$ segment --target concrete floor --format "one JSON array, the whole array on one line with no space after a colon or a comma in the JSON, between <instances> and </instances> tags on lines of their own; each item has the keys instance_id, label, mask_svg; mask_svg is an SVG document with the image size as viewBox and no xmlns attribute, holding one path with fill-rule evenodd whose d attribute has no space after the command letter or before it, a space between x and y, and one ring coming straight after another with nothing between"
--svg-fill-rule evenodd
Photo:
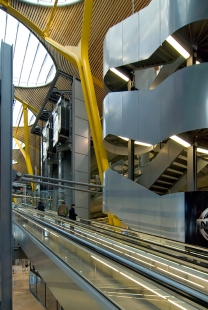
<instances>
[{"instance_id":1,"label":"concrete floor","mask_svg":"<svg viewBox=\"0 0 208 310\"><path fill-rule=\"evenodd\" d=\"M24 270L23 272L21 266L13 266L14 273L13 276L13 310L29 310L27 309L34 310L41 310L45 309L35 298L30 292L29 289L29 271Z\"/></svg>"}]
</instances>

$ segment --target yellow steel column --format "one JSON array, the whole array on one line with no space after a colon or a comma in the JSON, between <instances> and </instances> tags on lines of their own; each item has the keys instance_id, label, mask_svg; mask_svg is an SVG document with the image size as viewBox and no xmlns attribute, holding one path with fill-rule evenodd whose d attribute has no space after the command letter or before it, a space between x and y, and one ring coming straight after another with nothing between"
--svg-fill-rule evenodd
<instances>
[{"instance_id":1,"label":"yellow steel column","mask_svg":"<svg viewBox=\"0 0 208 310\"><path fill-rule=\"evenodd\" d=\"M95 139L93 142L95 147L98 151L98 155L100 158L101 164L100 179L102 180L103 176L103 172L109 168L106 150L103 143L102 132L102 128L101 126L99 113L96 99L94 87L93 80L90 67L88 53L90 34L91 20L92 18L93 0L85 0L84 13L82 29L81 44L81 60L82 62L84 75L88 92L90 108L92 116L94 128L96 133Z\"/></svg>"},{"instance_id":2,"label":"yellow steel column","mask_svg":"<svg viewBox=\"0 0 208 310\"><path fill-rule=\"evenodd\" d=\"M46 27L44 31L44 34L47 36L49 36L49 33L51 25L55 12L57 6L58 0L55 0L55 1L51 14L48 22Z\"/></svg>"},{"instance_id":3,"label":"yellow steel column","mask_svg":"<svg viewBox=\"0 0 208 310\"><path fill-rule=\"evenodd\" d=\"M23 104L24 121L24 129L25 145L25 158L28 174L29 174L33 175L33 171L31 162L30 158L29 149L29 142L28 125L28 111L26 106L24 105ZM32 190L34 190L34 183L31 183Z\"/></svg>"},{"instance_id":4,"label":"yellow steel column","mask_svg":"<svg viewBox=\"0 0 208 310\"><path fill-rule=\"evenodd\" d=\"M90 108L92 116L94 126L96 134L95 138L93 141L95 148L98 152L98 156L101 162L101 170L99 170L100 178L102 182L103 179L103 172L109 168L108 160L107 157L107 153L103 143L102 130L98 108L97 104L92 75L89 62L89 58L88 54L90 35L90 31L92 15L93 5L93 0L85 0L84 13L82 29L81 44L81 58L86 85L88 91ZM112 214L108 214L109 224L117 226L120 226L120 221L117 216Z\"/></svg>"},{"instance_id":5,"label":"yellow steel column","mask_svg":"<svg viewBox=\"0 0 208 310\"><path fill-rule=\"evenodd\" d=\"M14 98L24 105L32 112L36 115L38 114L38 110L30 105L30 104L27 103L15 95Z\"/></svg>"}]
</instances>

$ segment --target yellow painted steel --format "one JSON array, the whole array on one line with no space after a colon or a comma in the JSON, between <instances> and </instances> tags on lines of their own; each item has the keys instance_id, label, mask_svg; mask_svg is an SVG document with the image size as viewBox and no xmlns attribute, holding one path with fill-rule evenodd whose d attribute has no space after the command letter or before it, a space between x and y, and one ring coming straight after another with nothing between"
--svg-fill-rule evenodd
<instances>
[{"instance_id":1,"label":"yellow painted steel","mask_svg":"<svg viewBox=\"0 0 208 310\"><path fill-rule=\"evenodd\" d=\"M26 154L21 144L20 145L20 141L18 139L14 138L14 139L18 146L22 154L26 161Z\"/></svg>"},{"instance_id":2,"label":"yellow painted steel","mask_svg":"<svg viewBox=\"0 0 208 310\"><path fill-rule=\"evenodd\" d=\"M14 203L17 203L17 199L18 198L14 197L13 198Z\"/></svg>"},{"instance_id":3,"label":"yellow painted steel","mask_svg":"<svg viewBox=\"0 0 208 310\"><path fill-rule=\"evenodd\" d=\"M55 11L57 7L58 0L55 0L55 1L50 17L46 27L44 31L45 36L49 36L50 35L49 31L50 31L51 24L55 13Z\"/></svg>"},{"instance_id":4,"label":"yellow painted steel","mask_svg":"<svg viewBox=\"0 0 208 310\"><path fill-rule=\"evenodd\" d=\"M103 172L109 168L108 160L106 150L103 143L102 132L99 113L96 99L92 76L89 62L88 51L89 47L90 31L92 15L93 4L93 0L85 0L84 13L82 28L81 43L81 60L82 62L84 75L88 92L90 108L92 116L93 121L93 125L96 133L95 138L93 141L95 149L97 149L98 153L101 163L101 169L99 171L101 182L103 177Z\"/></svg>"},{"instance_id":5,"label":"yellow painted steel","mask_svg":"<svg viewBox=\"0 0 208 310\"><path fill-rule=\"evenodd\" d=\"M23 105L24 121L24 128L25 146L25 158L28 174L32 174L33 176L33 171L31 162L30 158L29 149L29 142L28 125L28 111L27 107ZM35 188L34 183L31 183L32 190L34 191Z\"/></svg>"},{"instance_id":6,"label":"yellow painted steel","mask_svg":"<svg viewBox=\"0 0 208 310\"><path fill-rule=\"evenodd\" d=\"M32 112L36 115L38 114L38 110L33 107L29 104L24 101L17 96L15 96L13 97L24 105Z\"/></svg>"}]
</instances>

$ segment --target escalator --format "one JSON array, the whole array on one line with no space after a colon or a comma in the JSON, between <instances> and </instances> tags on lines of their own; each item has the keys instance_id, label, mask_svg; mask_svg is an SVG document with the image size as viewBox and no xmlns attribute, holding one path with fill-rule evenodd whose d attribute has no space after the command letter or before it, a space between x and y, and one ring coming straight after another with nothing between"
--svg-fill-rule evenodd
<instances>
[{"instance_id":1,"label":"escalator","mask_svg":"<svg viewBox=\"0 0 208 310\"><path fill-rule=\"evenodd\" d=\"M81 309L82 301L77 296L78 290L83 295L82 299L89 303L89 309L138 309L143 306L147 309L205 309L207 302L207 292L208 276L205 272L206 268L199 264L194 264L194 259L184 246L178 252L178 256L169 261L174 251L169 245L170 254L166 249L166 259L160 248L165 247L155 242L142 241L138 238L125 235L120 231L112 231L107 226L99 227L96 223L90 222L82 223L70 222L47 212L43 213L29 208L13 209L14 234L20 245L39 272L64 309ZM189 257L189 260L180 260L181 255ZM200 259L206 261L206 256Z\"/></svg>"}]
</instances>

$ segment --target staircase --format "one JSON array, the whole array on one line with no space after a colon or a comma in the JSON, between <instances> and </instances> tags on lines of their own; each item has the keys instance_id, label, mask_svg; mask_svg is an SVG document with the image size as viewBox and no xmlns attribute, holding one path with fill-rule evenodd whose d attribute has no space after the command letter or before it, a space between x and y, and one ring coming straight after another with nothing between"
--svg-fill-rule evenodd
<instances>
[{"instance_id":1,"label":"staircase","mask_svg":"<svg viewBox=\"0 0 208 310\"><path fill-rule=\"evenodd\" d=\"M149 189L160 195L162 195L167 194L170 190L179 180L183 175L187 173L187 150L184 149L180 155L171 163L169 167L164 170L164 171L155 182L151 185Z\"/></svg>"}]
</instances>

